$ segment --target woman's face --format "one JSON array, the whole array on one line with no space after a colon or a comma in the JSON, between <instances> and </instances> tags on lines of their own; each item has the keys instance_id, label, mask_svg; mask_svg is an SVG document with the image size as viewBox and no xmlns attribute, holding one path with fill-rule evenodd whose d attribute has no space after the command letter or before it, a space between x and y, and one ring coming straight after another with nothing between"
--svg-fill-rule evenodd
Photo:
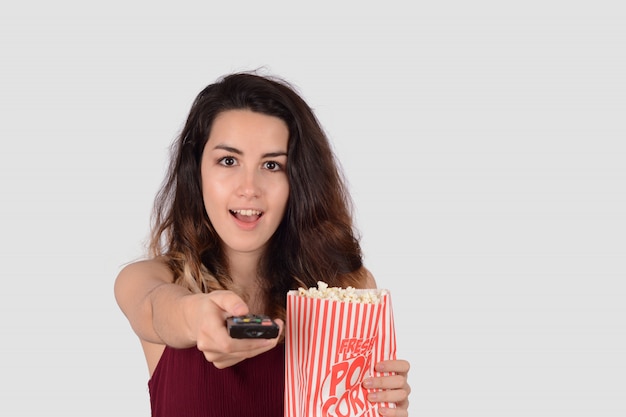
<instances>
[{"instance_id":1,"label":"woman's face","mask_svg":"<svg viewBox=\"0 0 626 417\"><path fill-rule=\"evenodd\" d=\"M202 191L205 209L212 224L224 243L227 253L231 255L236 252L254 252L262 250L276 230L284 215L289 194L289 185L286 171L288 138L289 134L287 124L279 118L245 110L230 110L220 113L214 120L210 135L204 149L201 164Z\"/></svg>"}]
</instances>

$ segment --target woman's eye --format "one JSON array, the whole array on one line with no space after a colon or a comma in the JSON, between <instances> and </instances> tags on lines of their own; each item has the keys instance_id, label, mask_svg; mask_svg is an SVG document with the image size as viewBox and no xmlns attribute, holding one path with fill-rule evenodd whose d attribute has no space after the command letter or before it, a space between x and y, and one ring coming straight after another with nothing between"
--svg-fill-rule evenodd
<instances>
[{"instance_id":1,"label":"woman's eye","mask_svg":"<svg viewBox=\"0 0 626 417\"><path fill-rule=\"evenodd\" d=\"M231 157L224 157L219 160L219 163L222 165L228 166L232 166L236 165L236 161L235 158Z\"/></svg>"},{"instance_id":2,"label":"woman's eye","mask_svg":"<svg viewBox=\"0 0 626 417\"><path fill-rule=\"evenodd\" d=\"M265 168L271 171L277 171L281 169L281 165L274 161L268 161L264 163Z\"/></svg>"}]
</instances>

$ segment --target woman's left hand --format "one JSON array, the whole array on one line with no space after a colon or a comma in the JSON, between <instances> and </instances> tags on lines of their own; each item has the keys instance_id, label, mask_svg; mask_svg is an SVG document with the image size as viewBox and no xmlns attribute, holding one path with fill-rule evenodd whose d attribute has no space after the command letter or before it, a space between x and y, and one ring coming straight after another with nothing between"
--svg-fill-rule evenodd
<instances>
[{"instance_id":1,"label":"woman's left hand","mask_svg":"<svg viewBox=\"0 0 626 417\"><path fill-rule=\"evenodd\" d=\"M366 378L363 382L363 387L370 390L367 399L372 402L389 402L397 404L395 408L380 407L379 412L383 416L404 417L408 416L408 412L410 388L408 381L408 372L410 368L409 362L405 360L388 360L377 363L375 369L378 372L391 373L391 375L378 377L372 377Z\"/></svg>"}]
</instances>

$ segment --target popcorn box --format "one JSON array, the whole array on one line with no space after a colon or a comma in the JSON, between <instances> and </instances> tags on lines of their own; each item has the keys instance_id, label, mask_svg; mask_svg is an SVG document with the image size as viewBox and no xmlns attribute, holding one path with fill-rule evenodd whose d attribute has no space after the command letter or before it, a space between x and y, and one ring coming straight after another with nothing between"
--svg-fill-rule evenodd
<instances>
[{"instance_id":1,"label":"popcorn box","mask_svg":"<svg viewBox=\"0 0 626 417\"><path fill-rule=\"evenodd\" d=\"M396 359L396 341L390 293L385 290L355 290L349 288L348 295L321 298L321 291L310 288L315 294L304 295L305 291L290 291L287 296L287 314L285 339L286 353L285 417L378 417L379 406L396 407L394 403L372 403L367 400L367 394L374 390L366 390L361 386L365 377L388 375L374 371L375 364L383 360ZM324 292L334 292L321 287ZM329 290L343 290L335 288Z\"/></svg>"}]
</instances>

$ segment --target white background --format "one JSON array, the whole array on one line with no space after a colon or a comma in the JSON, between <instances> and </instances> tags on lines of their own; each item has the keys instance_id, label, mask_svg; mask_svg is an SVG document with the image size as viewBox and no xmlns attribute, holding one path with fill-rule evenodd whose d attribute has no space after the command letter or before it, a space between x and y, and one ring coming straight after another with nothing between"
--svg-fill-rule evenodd
<instances>
[{"instance_id":1,"label":"white background","mask_svg":"<svg viewBox=\"0 0 626 417\"><path fill-rule=\"evenodd\" d=\"M393 296L400 356L411 361L411 416L586 416L593 417L626 416L626 140L626 15L615 1L458 1L292 3L288 2L177 2L168 7L152 2L5 2L0 8L0 279L0 416L148 416L147 371L139 344L113 299L113 280L123 264L141 256L153 197L163 178L168 146L180 130L195 94L225 72L262 67L293 82L312 106L331 137L350 182L367 265Z\"/></svg>"}]
</instances>

